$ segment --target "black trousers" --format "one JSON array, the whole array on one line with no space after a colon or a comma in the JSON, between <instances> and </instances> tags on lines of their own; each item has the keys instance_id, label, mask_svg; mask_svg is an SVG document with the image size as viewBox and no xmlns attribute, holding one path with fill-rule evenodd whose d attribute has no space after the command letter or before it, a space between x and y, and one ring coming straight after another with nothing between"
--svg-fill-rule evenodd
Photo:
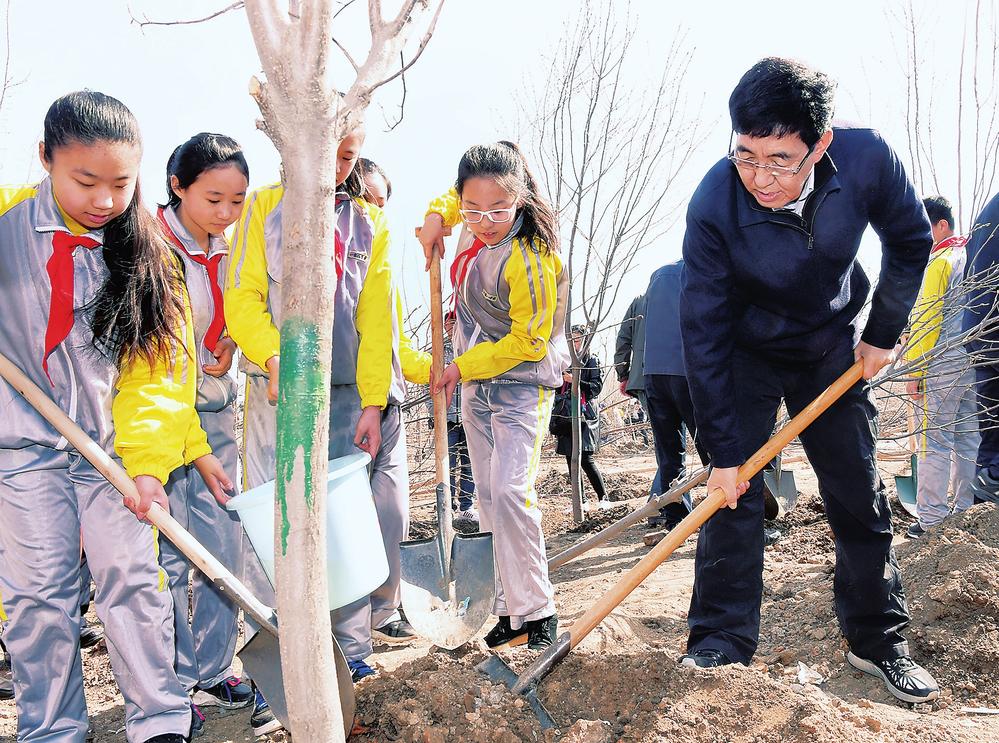
<instances>
[{"instance_id":1,"label":"black trousers","mask_svg":"<svg viewBox=\"0 0 999 743\"><path fill-rule=\"evenodd\" d=\"M999 365L976 366L976 392L978 400L978 413L980 437L980 443L977 456L977 469L987 471L992 479L999 480Z\"/></svg>"},{"instance_id":2,"label":"black trousers","mask_svg":"<svg viewBox=\"0 0 999 743\"><path fill-rule=\"evenodd\" d=\"M653 432L658 470L657 480L663 493L685 472L685 428L690 431L702 463L707 464L707 457L697 439L694 412L686 377L677 375L647 374L644 378L646 397L651 427ZM668 505L660 510L662 516L672 522L678 522L691 511L691 501L688 493L682 502Z\"/></svg>"},{"instance_id":3,"label":"black trousers","mask_svg":"<svg viewBox=\"0 0 999 743\"><path fill-rule=\"evenodd\" d=\"M857 383L801 433L800 439L818 480L819 488L835 541L834 599L839 625L853 652L862 657L880 661L909 654L902 632L909 619L899 570L892 547L890 508L875 463L876 409L863 383ZM688 651L711 648L722 651L733 660L748 664L758 646L762 592L764 503L762 475L757 474L735 509L722 508L700 529L695 560L695 581L688 619L689 630ZM747 458L771 436L782 397L791 415L797 414L853 363L851 344L846 342L831 350L819 364L804 366L778 365L751 354L737 352L733 360L736 387L730 396L738 411L741 438Z\"/></svg>"},{"instance_id":4,"label":"black trousers","mask_svg":"<svg viewBox=\"0 0 999 743\"><path fill-rule=\"evenodd\" d=\"M594 491L597 496L598 500L604 500L606 496L605 486L600 473L593 458L593 453L584 451L580 455L580 465L582 470L586 475ZM571 472L571 454L565 455L569 472Z\"/></svg>"}]
</instances>

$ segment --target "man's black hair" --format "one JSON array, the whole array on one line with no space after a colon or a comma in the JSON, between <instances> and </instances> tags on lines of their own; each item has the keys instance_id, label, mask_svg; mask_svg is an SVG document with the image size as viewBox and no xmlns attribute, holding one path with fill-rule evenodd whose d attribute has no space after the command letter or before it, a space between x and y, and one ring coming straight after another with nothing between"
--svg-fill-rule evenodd
<instances>
[{"instance_id":1,"label":"man's black hair","mask_svg":"<svg viewBox=\"0 0 999 743\"><path fill-rule=\"evenodd\" d=\"M793 60L771 57L760 61L744 74L730 96L729 105L733 131L755 137L798 135L807 146L814 146L831 125L836 84L828 76Z\"/></svg>"},{"instance_id":2,"label":"man's black hair","mask_svg":"<svg viewBox=\"0 0 999 743\"><path fill-rule=\"evenodd\" d=\"M941 220L946 220L951 229L955 229L955 222L952 209L952 205L950 201L944 197L939 195L936 195L923 198L923 204L932 225L936 225Z\"/></svg>"}]
</instances>

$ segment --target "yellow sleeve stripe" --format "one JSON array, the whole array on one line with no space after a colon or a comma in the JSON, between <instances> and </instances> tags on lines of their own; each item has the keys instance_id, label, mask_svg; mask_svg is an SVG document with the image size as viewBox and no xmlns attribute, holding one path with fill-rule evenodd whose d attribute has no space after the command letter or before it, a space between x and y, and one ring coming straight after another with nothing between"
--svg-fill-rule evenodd
<instances>
[{"instance_id":1,"label":"yellow sleeve stripe","mask_svg":"<svg viewBox=\"0 0 999 743\"><path fill-rule=\"evenodd\" d=\"M37 196L37 186L31 185L24 186L12 186L0 187L0 216L4 215L11 209L21 203Z\"/></svg>"}]
</instances>

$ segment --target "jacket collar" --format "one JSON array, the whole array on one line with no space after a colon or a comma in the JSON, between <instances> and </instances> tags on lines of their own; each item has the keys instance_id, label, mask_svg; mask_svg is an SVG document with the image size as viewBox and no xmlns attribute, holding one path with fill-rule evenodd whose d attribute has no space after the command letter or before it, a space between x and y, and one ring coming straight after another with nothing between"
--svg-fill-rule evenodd
<instances>
[{"instance_id":1,"label":"jacket collar","mask_svg":"<svg viewBox=\"0 0 999 743\"><path fill-rule=\"evenodd\" d=\"M164 206L160 210L164 221L177 241L169 240L175 247L190 257L205 258L211 259L218 255L225 255L229 253L229 248L223 236L209 235L209 249L207 256L184 226L172 206Z\"/></svg>"},{"instance_id":2,"label":"jacket collar","mask_svg":"<svg viewBox=\"0 0 999 743\"><path fill-rule=\"evenodd\" d=\"M730 165L730 172L737 192L736 199L738 218L740 227L769 222L777 222L800 223L800 219L793 212L781 210L777 211L759 206L755 199L744 186L735 169L735 165ZM839 190L841 186L837 176L838 170L828 151L827 151L815 166L815 187L806 202L804 212L807 216L809 212L809 202L813 202L820 193L827 193Z\"/></svg>"}]
</instances>

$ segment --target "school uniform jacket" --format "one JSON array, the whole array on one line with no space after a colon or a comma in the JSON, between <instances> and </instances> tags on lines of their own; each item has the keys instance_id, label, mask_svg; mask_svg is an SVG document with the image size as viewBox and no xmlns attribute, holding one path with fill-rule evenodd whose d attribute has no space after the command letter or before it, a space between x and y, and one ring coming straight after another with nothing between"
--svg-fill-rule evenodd
<instances>
[{"instance_id":1,"label":"school uniform jacket","mask_svg":"<svg viewBox=\"0 0 999 743\"><path fill-rule=\"evenodd\" d=\"M393 288L389 260L389 230L382 210L360 199L353 199L337 194L336 226L343 252L334 258L342 264L334 300L332 385L357 385L362 407L401 404L405 397L404 377L425 383L429 374L429 362L419 361L414 369L410 345L401 332L397 297ZM241 366L248 374L265 375L266 360L280 353L282 250L281 223L283 188L279 183L250 193L233 236L225 293L225 305L229 332L244 353Z\"/></svg>"},{"instance_id":2,"label":"school uniform jacket","mask_svg":"<svg viewBox=\"0 0 999 743\"><path fill-rule=\"evenodd\" d=\"M208 254L204 252L183 225L172 206L161 208L159 214L172 248L184 266L186 286L192 310L198 380L196 410L207 412L219 412L236 400L236 386L233 377L228 374L218 377L204 373L203 366L218 363L213 352L218 341L227 335L223 305L223 292L229 246L223 236L210 236Z\"/></svg>"},{"instance_id":3,"label":"school uniform jacket","mask_svg":"<svg viewBox=\"0 0 999 743\"><path fill-rule=\"evenodd\" d=\"M495 246L483 246L470 261L463 279L455 289L458 298L456 310L455 357L463 381L494 380L521 382L557 390L562 384L562 373L571 363L564 328L568 293L568 276L557 253L549 250L536 237L532 243L513 236L519 228L519 219L505 241ZM457 192L453 189L431 202L427 213L440 213L445 225L454 226L461 222ZM466 231L456 260L471 242Z\"/></svg>"},{"instance_id":4,"label":"school uniform jacket","mask_svg":"<svg viewBox=\"0 0 999 743\"><path fill-rule=\"evenodd\" d=\"M919 294L911 316L909 340L905 353L905 361L910 362L925 360L938 344L942 347L956 339L960 334L964 314L961 308L966 305L966 294L957 288L964 277L966 258L966 238L955 236L942 241L932 251ZM939 374L951 371L960 371L966 363L966 350L959 344L942 352L934 361L934 373ZM911 375L917 377L924 377L927 371L926 366L920 366Z\"/></svg>"},{"instance_id":5,"label":"school uniform jacket","mask_svg":"<svg viewBox=\"0 0 999 743\"><path fill-rule=\"evenodd\" d=\"M82 234L100 243L102 230L87 230L62 212L53 195L49 178L36 185L0 188L0 292L5 310L0 314L0 350L59 405L76 423L108 453L117 452L129 476L150 475L165 483L171 470L211 452L194 408L197 374L187 348L193 348L193 330L189 307L185 307L185 326L176 330L184 345L176 344L169 358L158 358L152 365L141 354L119 369L94 347L87 309L108 274L101 248L76 247L72 254L74 322L68 335L46 356L45 349L51 297L51 283L48 267L54 253L54 236L58 233ZM71 451L71 445L7 383L0 381L0 413L5 423L0 429L0 450L38 446Z\"/></svg>"}]
</instances>

